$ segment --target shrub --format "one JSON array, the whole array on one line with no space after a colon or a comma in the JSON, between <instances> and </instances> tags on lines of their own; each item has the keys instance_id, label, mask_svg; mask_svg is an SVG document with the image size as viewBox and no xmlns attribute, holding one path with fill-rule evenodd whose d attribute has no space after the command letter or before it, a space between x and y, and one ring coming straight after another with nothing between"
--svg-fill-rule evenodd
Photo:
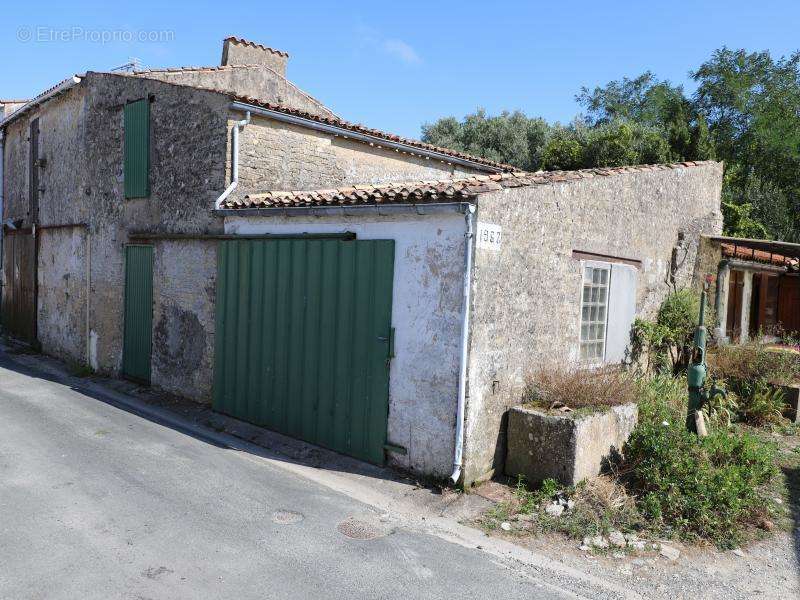
<instances>
[{"instance_id":1,"label":"shrub","mask_svg":"<svg viewBox=\"0 0 800 600\"><path fill-rule=\"evenodd\" d=\"M709 353L707 359L710 376L725 380L730 388L742 397L753 395L758 387L765 383L787 384L800 380L800 353L755 343L740 345L727 345L718 347Z\"/></svg>"},{"instance_id":2,"label":"shrub","mask_svg":"<svg viewBox=\"0 0 800 600\"><path fill-rule=\"evenodd\" d=\"M637 401L637 384L632 374L617 368L608 367L596 370L554 369L542 369L527 381L524 402L543 408L549 408L561 405L576 409L619 405Z\"/></svg>"},{"instance_id":3,"label":"shrub","mask_svg":"<svg viewBox=\"0 0 800 600\"><path fill-rule=\"evenodd\" d=\"M771 387L764 384L758 387L755 391L752 396L739 401L739 411L744 421L752 425L759 426L774 424L779 424L783 419L782 415L785 403L785 397L783 391L777 388Z\"/></svg>"},{"instance_id":4,"label":"shrub","mask_svg":"<svg viewBox=\"0 0 800 600\"><path fill-rule=\"evenodd\" d=\"M732 547L738 543L744 525L762 513L767 503L763 487L776 473L774 448L750 433L733 434L724 429L714 430L704 439L685 431L678 407L666 400L661 402L644 403L639 424L623 449L624 459L620 472L632 492L637 495L639 509L654 527L667 533L673 531L684 538L698 538L711 540L721 547ZM656 389L673 389L663 381L656 381Z\"/></svg>"},{"instance_id":5,"label":"shrub","mask_svg":"<svg viewBox=\"0 0 800 600\"><path fill-rule=\"evenodd\" d=\"M647 372L665 372L669 364L674 374L685 371L690 359L690 347L698 319L701 295L689 289L682 289L669 294L659 308L655 322L637 319L631 331L631 362L639 362L643 356L647 357ZM713 323L713 309L706 305L705 323L709 324Z\"/></svg>"},{"instance_id":6,"label":"shrub","mask_svg":"<svg viewBox=\"0 0 800 600\"><path fill-rule=\"evenodd\" d=\"M711 377L724 381L728 391L738 397L738 413L746 423L759 426L780 422L784 403L783 393L772 388L770 384L787 384L800 380L800 353L753 343L739 346L728 345L720 347L709 353L708 358L709 373Z\"/></svg>"}]
</instances>

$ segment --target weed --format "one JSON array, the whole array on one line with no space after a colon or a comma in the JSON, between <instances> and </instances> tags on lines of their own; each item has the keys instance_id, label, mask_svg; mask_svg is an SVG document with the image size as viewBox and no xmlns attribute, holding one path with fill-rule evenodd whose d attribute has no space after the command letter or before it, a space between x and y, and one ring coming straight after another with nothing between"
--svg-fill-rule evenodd
<instances>
[{"instance_id":1,"label":"weed","mask_svg":"<svg viewBox=\"0 0 800 600\"><path fill-rule=\"evenodd\" d=\"M604 368L595 370L553 369L542 369L529 379L526 386L524 402L545 409L560 405L575 409L591 409L619 405L637 401L637 388L634 376L629 372L615 368Z\"/></svg>"},{"instance_id":2,"label":"weed","mask_svg":"<svg viewBox=\"0 0 800 600\"><path fill-rule=\"evenodd\" d=\"M80 378L84 378L89 377L94 374L94 370L88 365L81 363L68 363L68 371L72 376Z\"/></svg>"}]
</instances>

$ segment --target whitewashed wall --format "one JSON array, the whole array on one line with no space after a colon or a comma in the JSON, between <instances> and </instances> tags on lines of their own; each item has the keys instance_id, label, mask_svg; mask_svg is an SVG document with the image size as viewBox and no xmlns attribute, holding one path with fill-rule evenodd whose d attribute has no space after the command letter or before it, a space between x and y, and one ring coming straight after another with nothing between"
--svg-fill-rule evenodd
<instances>
[{"instance_id":1,"label":"whitewashed wall","mask_svg":"<svg viewBox=\"0 0 800 600\"><path fill-rule=\"evenodd\" d=\"M399 466L437 477L448 477L452 466L459 369L459 347L463 286L465 221L461 213L435 215L298 217L226 217L225 232L231 234L248 234L355 233L358 239L395 239L392 326L396 328L395 357L391 363L388 429L388 442L407 448L408 455L390 453L390 461Z\"/></svg>"}]
</instances>

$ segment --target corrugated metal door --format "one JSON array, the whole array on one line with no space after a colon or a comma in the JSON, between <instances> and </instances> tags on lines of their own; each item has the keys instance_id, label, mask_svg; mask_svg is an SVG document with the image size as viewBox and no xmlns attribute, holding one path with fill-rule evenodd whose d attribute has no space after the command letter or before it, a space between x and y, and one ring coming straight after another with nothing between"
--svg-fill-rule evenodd
<instances>
[{"instance_id":1,"label":"corrugated metal door","mask_svg":"<svg viewBox=\"0 0 800 600\"><path fill-rule=\"evenodd\" d=\"M315 239L221 241L218 268L214 397L214 409L288 435L379 464L383 462L388 410L389 368L392 341L391 316L394 246L393 240L350 241Z\"/></svg>"},{"instance_id":2,"label":"corrugated metal door","mask_svg":"<svg viewBox=\"0 0 800 600\"><path fill-rule=\"evenodd\" d=\"M123 366L123 374L128 378L146 383L150 383L151 369L153 290L153 247L146 245L127 245L125 251L125 290L124 313Z\"/></svg>"},{"instance_id":3,"label":"corrugated metal door","mask_svg":"<svg viewBox=\"0 0 800 600\"><path fill-rule=\"evenodd\" d=\"M11 335L33 344L37 336L36 328L37 322L36 279L36 237L29 231L6 231L3 238L4 250L3 256L5 281L2 298L2 323Z\"/></svg>"}]
</instances>

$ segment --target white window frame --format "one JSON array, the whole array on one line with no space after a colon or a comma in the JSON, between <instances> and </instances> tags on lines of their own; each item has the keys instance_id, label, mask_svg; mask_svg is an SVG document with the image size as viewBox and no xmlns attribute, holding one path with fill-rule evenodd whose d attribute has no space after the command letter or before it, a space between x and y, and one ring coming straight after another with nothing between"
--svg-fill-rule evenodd
<instances>
[{"instance_id":1,"label":"white window frame","mask_svg":"<svg viewBox=\"0 0 800 600\"><path fill-rule=\"evenodd\" d=\"M592 366L598 366L604 364L606 355L612 264L607 262L584 260L579 263L581 268L580 273L580 289L578 319L578 359L581 364ZM584 344L597 344L602 341L602 351L599 356L584 356L583 352ZM604 283L587 282L587 269L606 273ZM591 330L602 325L602 340L597 337L584 339L584 333L588 328L587 336L591 336ZM590 297L587 305L584 299L584 290L586 285L590 286ZM589 312L589 321L585 323L583 314ZM592 321L592 309L596 310ZM592 296L596 289L597 294ZM600 295L604 296L601 301Z\"/></svg>"}]
</instances>

